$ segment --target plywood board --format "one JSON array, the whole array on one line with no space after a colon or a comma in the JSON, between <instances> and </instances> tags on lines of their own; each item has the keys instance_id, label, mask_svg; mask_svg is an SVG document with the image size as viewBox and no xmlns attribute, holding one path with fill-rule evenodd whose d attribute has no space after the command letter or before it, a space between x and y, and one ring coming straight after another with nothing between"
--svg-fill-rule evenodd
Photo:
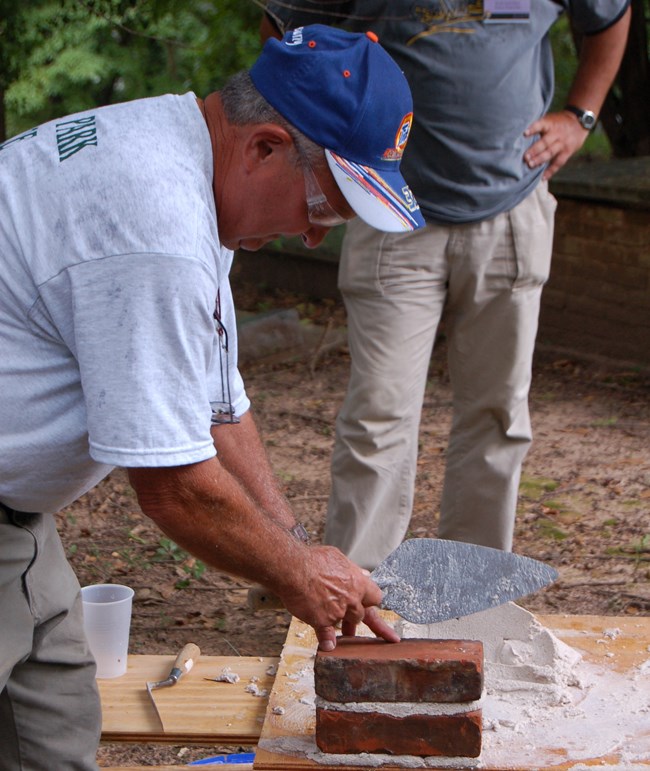
<instances>
[{"instance_id":1,"label":"plywood board","mask_svg":"<svg viewBox=\"0 0 650 771\"><path fill-rule=\"evenodd\" d=\"M98 681L102 705L102 740L107 741L128 741L202 743L206 742L255 744L260 733L278 662L278 657L203 657L173 686L152 691L162 722L161 726L146 690L146 681L159 681L166 678L174 662L175 656L145 655L130 655L126 674L119 678ZM216 682L212 679L218 677L226 669L237 674L240 680L236 683ZM262 694L257 696L247 688Z\"/></svg>"},{"instance_id":2,"label":"plywood board","mask_svg":"<svg viewBox=\"0 0 650 771\"><path fill-rule=\"evenodd\" d=\"M324 765L304 755L305 748L314 748L315 716L312 666L317 643L311 628L294 618L287 636L254 762L254 771L312 771L316 769L332 769L336 771L360 771L363 765ZM650 670L648 663L650 656L650 617L540 616L538 621L568 645L582 653L585 661L597 664L599 668L622 681L627 680L649 693L646 726L635 739L636 746L642 746L645 759L633 767L650 766ZM547 749L538 745L535 749L546 755L545 768L562 769L576 768L576 761L567 761L567 754L562 747L554 746L553 737L549 736ZM526 771L540 766L517 763L510 765L501 759L494 761L485 750L479 761L481 769L519 769ZM615 752L608 756L599 756L581 761L580 765L616 766L622 769L620 752ZM517 739L521 744L519 755L526 758L526 734L525 729ZM399 771L400 766L386 762L381 771ZM268 747L277 747L279 743L283 745L283 752L269 751ZM603 682L602 698L607 699L607 683ZM466 768L477 767L477 762L468 759ZM427 768L445 768L443 762ZM517 757L516 747L511 746L512 756ZM458 760L454 760L454 767L459 767Z\"/></svg>"}]
</instances>

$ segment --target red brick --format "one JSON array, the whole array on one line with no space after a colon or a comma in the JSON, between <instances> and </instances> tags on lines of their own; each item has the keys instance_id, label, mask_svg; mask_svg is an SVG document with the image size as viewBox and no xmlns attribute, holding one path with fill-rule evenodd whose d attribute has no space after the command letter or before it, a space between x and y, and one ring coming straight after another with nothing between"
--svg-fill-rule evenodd
<instances>
[{"instance_id":1,"label":"red brick","mask_svg":"<svg viewBox=\"0 0 650 771\"><path fill-rule=\"evenodd\" d=\"M479 757L481 750L482 710L450 715L434 715L416 714L400 717L374 712L340 711L316 707L316 742L321 751L326 753L353 754L365 752L401 755L457 757Z\"/></svg>"},{"instance_id":2,"label":"red brick","mask_svg":"<svg viewBox=\"0 0 650 771\"><path fill-rule=\"evenodd\" d=\"M334 650L330 652L319 651L316 656L314 670L316 694L329 701L341 703L364 702L456 703L473 701L480 698L483 685L483 647L480 641L454 640L405 639L398 643L389 643L378 638L340 637Z\"/></svg>"}]
</instances>

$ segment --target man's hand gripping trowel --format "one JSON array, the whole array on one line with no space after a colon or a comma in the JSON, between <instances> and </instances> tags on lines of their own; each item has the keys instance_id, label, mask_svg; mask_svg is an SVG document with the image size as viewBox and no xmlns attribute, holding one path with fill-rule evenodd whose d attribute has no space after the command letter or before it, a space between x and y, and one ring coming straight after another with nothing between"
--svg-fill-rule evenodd
<instances>
[{"instance_id":1,"label":"man's hand gripping trowel","mask_svg":"<svg viewBox=\"0 0 650 771\"><path fill-rule=\"evenodd\" d=\"M200 649L195 643L187 643L176 658L167 678L157 682L147 682L146 686L149 697L153 705L160 724L164 732L164 725L154 698L152 691L156 689L172 686L176 684L183 674L188 673L197 661L200 656Z\"/></svg>"},{"instance_id":2,"label":"man's hand gripping trowel","mask_svg":"<svg viewBox=\"0 0 650 771\"><path fill-rule=\"evenodd\" d=\"M419 624L430 624L479 612L528 595L553 582L559 576L555 569L537 560L492 548L442 539L416 538L403 541L372 573L371 577L383 591L383 599L380 607L394 611L408 621ZM249 605L253 610L282 607L281 600L263 587L255 586L250 589L248 596Z\"/></svg>"}]
</instances>

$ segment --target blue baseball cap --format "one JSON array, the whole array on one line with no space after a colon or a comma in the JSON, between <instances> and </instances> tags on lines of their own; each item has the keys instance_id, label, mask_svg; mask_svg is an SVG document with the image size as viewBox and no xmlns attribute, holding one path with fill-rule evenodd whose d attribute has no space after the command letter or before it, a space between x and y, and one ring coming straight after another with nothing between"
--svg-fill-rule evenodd
<instances>
[{"instance_id":1,"label":"blue baseball cap","mask_svg":"<svg viewBox=\"0 0 650 771\"><path fill-rule=\"evenodd\" d=\"M352 33L324 25L310 25L288 31L281 40L270 38L250 71L252 81L260 93L282 116L311 140L322 147L335 180L352 209L368 224L382 231L395 232L415 230L425 224L416 201L400 172L400 163L413 120L413 109L410 89L401 70L379 43L375 33Z\"/></svg>"}]
</instances>

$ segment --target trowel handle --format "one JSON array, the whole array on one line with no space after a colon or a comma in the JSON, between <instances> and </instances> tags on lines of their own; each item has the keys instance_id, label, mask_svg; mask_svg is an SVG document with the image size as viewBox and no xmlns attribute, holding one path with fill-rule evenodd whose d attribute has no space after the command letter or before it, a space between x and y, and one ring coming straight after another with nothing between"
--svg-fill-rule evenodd
<instances>
[{"instance_id":1,"label":"trowel handle","mask_svg":"<svg viewBox=\"0 0 650 771\"><path fill-rule=\"evenodd\" d=\"M200 649L195 643L187 643L178 655L174 663L172 670L172 676L177 670L178 674L175 679L178 679L181 675L189 672L200 657Z\"/></svg>"}]
</instances>

